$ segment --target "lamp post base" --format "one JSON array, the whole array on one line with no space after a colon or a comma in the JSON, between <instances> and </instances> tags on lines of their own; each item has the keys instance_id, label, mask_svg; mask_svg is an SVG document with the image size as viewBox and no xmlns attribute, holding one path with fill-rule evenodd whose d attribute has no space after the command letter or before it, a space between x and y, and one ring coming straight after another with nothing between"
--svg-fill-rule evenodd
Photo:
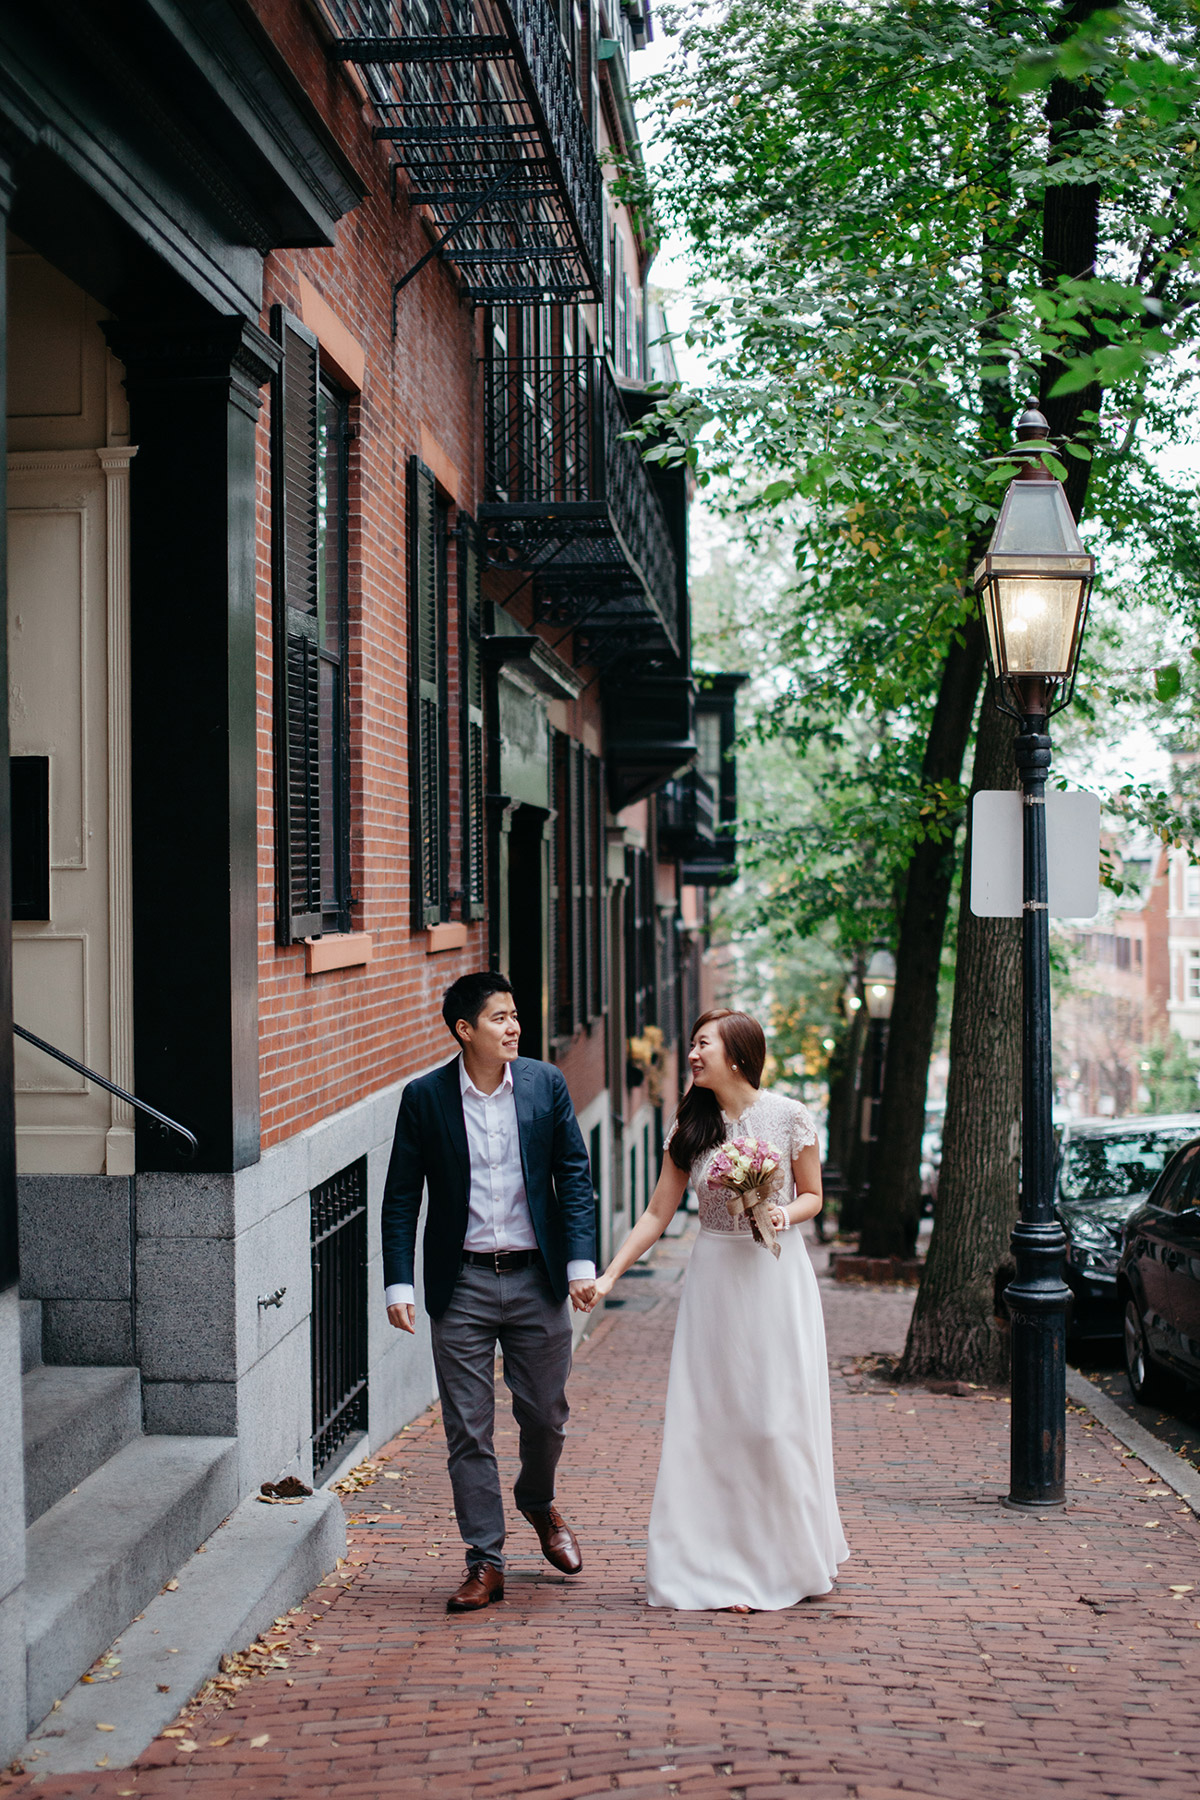
<instances>
[{"instance_id":1,"label":"lamp post base","mask_svg":"<svg viewBox=\"0 0 1200 1800\"><path fill-rule=\"evenodd\" d=\"M1061 1498L1029 1501L1017 1500L1008 1495L1000 1497L1000 1504L1006 1509L1021 1512L1045 1512L1065 1509L1067 1503L1065 1495Z\"/></svg>"}]
</instances>

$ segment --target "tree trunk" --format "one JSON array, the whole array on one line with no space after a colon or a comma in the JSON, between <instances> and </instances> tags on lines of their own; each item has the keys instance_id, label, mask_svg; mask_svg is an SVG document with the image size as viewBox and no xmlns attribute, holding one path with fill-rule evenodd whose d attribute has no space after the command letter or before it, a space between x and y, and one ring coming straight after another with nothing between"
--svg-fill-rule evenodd
<instances>
[{"instance_id":1,"label":"tree trunk","mask_svg":"<svg viewBox=\"0 0 1200 1800\"><path fill-rule=\"evenodd\" d=\"M1021 921L975 917L969 906L970 826L959 917L949 1087L933 1234L900 1370L904 1379L953 1378L989 1382L1007 1379L1008 1334L997 1315L997 1279L1009 1256L1009 1238L1018 1208L1019 1128L1021 1088ZM985 695L977 736L972 791L1018 786L1013 746L1015 726Z\"/></svg>"},{"instance_id":2,"label":"tree trunk","mask_svg":"<svg viewBox=\"0 0 1200 1800\"><path fill-rule=\"evenodd\" d=\"M955 844L919 844L908 868L898 947L889 1060L880 1115L879 1143L863 1213L862 1251L877 1256L909 1253L915 1243L921 1208L919 1168L928 1067L935 1033L940 956L955 862ZM924 780L959 779L984 665L983 628L974 618L966 629L965 642L949 652L927 744L923 772ZM1048 187L1043 200L1042 279L1052 288L1059 278L1092 274L1099 235L1098 186L1062 184ZM1005 206L985 236L981 256L986 317L980 329L985 349L1010 303L1006 277L1024 227ZM1052 84L1046 107L1051 153L1070 154L1072 133L1093 126L1100 114L1094 88L1060 79ZM1079 414L1099 408L1099 388L1050 400L1048 391L1061 372L1061 363L1047 359L1039 387L1052 436L1094 441L1097 425ZM1011 201L1009 107L1006 96L997 95L988 110L993 180L999 195ZM1011 401L1005 381L982 382L981 437L987 449L998 448L1011 429ZM1082 512L1091 464L1068 456L1067 497L1077 518ZM1104 0L1071 0L1054 35L1059 42L1098 9ZM989 534L969 549L965 567L968 582ZM1004 30L1008 7L1002 3L991 8L996 31ZM956 1003L965 971L956 971Z\"/></svg>"},{"instance_id":3,"label":"tree trunk","mask_svg":"<svg viewBox=\"0 0 1200 1800\"><path fill-rule=\"evenodd\" d=\"M920 1163L928 1067L935 1033L941 953L957 855L954 838L938 842L927 840L918 845L908 867L897 952L897 973L877 1147L887 1146L874 1159L862 1214L862 1252L875 1257L911 1254L921 1216ZM959 780L985 661L983 627L975 615L964 626L963 641L952 646L946 659L923 762L924 781Z\"/></svg>"}]
</instances>

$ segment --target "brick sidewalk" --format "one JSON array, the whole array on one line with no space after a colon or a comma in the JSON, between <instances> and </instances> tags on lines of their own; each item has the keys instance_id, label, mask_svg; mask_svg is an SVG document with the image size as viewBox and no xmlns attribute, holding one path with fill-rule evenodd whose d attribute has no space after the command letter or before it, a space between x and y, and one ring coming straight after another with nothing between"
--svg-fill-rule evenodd
<instances>
[{"instance_id":1,"label":"brick sidewalk","mask_svg":"<svg viewBox=\"0 0 1200 1800\"><path fill-rule=\"evenodd\" d=\"M461 1570L437 1414L426 1414L389 1447L385 1474L353 1503L351 1564L278 1633L281 1666L190 1719L186 1738L160 1738L133 1770L16 1781L5 1796L195 1795L195 1800L284 1800L284 1796L429 1796L431 1800L500 1800L528 1794L574 1800L608 1792L761 1800L799 1793L813 1800L945 1795L948 1800L1107 1800L1124 1795L1193 1800L1200 1786L1200 1522L1084 1414L1069 1418L1070 1507L1056 1518L1029 1520L995 1503L1005 1484L1007 1405L998 1394L957 1398L889 1387L852 1366L857 1354L900 1347L912 1292L822 1285L830 1336L840 1493L852 1558L832 1595L774 1615L670 1614L643 1607L643 1550L682 1252L674 1244L628 1308L607 1313L579 1355L572 1381L573 1421L560 1498L582 1538L586 1573L574 1583L545 1569L518 1518L505 1602L482 1615L448 1618L443 1605ZM511 1416L499 1448L512 1451Z\"/></svg>"}]
</instances>

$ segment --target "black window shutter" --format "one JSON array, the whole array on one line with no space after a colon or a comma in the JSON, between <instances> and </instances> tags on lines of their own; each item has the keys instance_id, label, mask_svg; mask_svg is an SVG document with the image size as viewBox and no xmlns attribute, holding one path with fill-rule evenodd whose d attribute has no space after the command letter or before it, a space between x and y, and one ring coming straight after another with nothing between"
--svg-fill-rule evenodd
<instances>
[{"instance_id":1,"label":"black window shutter","mask_svg":"<svg viewBox=\"0 0 1200 1800\"><path fill-rule=\"evenodd\" d=\"M322 932L319 703L318 532L317 452L318 354L316 338L280 306L272 309L272 333L284 350L281 366L272 383L272 517L275 663L276 851L279 941L290 943Z\"/></svg>"},{"instance_id":2,"label":"black window shutter","mask_svg":"<svg viewBox=\"0 0 1200 1800\"><path fill-rule=\"evenodd\" d=\"M445 592L444 518L431 471L414 455L409 462L409 553L411 640L410 669L410 762L412 786L411 873L414 929L425 929L449 918L449 809L446 717Z\"/></svg>"},{"instance_id":3,"label":"black window shutter","mask_svg":"<svg viewBox=\"0 0 1200 1800\"><path fill-rule=\"evenodd\" d=\"M573 757L571 740L564 734L552 730L552 772L555 815L552 834L553 863L551 877L554 901L554 935L551 941L551 952L555 975L553 1019L556 1037L569 1040L574 1030L573 934L574 914L572 899L572 817L571 790Z\"/></svg>"},{"instance_id":4,"label":"black window shutter","mask_svg":"<svg viewBox=\"0 0 1200 1800\"><path fill-rule=\"evenodd\" d=\"M584 783L584 761L586 753L581 745L571 742L569 763L570 791L571 921L571 984L572 996L571 1019L572 1030L578 1029L588 1016L586 985L587 927L585 897L585 838L587 823Z\"/></svg>"},{"instance_id":5,"label":"black window shutter","mask_svg":"<svg viewBox=\"0 0 1200 1800\"><path fill-rule=\"evenodd\" d=\"M460 515L458 533L460 600L460 633L462 678L460 711L463 790L462 819L462 871L463 917L468 920L478 920L486 915L485 867L484 862L485 830L484 728L479 545L474 524L468 516Z\"/></svg>"},{"instance_id":6,"label":"black window shutter","mask_svg":"<svg viewBox=\"0 0 1200 1800\"><path fill-rule=\"evenodd\" d=\"M580 809L580 831L582 855L582 934L581 955L582 1011L585 1022L591 1023L600 1011L597 1001L598 982L595 977L597 942L596 898L598 882L598 847L595 829L594 776L597 759L585 749L581 752Z\"/></svg>"}]
</instances>

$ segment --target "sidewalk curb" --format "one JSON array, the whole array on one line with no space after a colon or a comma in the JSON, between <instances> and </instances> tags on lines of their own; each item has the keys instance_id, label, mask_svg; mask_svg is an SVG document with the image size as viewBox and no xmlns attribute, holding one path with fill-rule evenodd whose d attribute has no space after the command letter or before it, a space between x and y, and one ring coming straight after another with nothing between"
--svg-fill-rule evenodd
<instances>
[{"instance_id":1,"label":"sidewalk curb","mask_svg":"<svg viewBox=\"0 0 1200 1800\"><path fill-rule=\"evenodd\" d=\"M1078 1371L1067 1368L1066 1389L1069 1398L1086 1408L1111 1434L1132 1451L1196 1513L1200 1516L1200 1472L1125 1413L1113 1400Z\"/></svg>"}]
</instances>

